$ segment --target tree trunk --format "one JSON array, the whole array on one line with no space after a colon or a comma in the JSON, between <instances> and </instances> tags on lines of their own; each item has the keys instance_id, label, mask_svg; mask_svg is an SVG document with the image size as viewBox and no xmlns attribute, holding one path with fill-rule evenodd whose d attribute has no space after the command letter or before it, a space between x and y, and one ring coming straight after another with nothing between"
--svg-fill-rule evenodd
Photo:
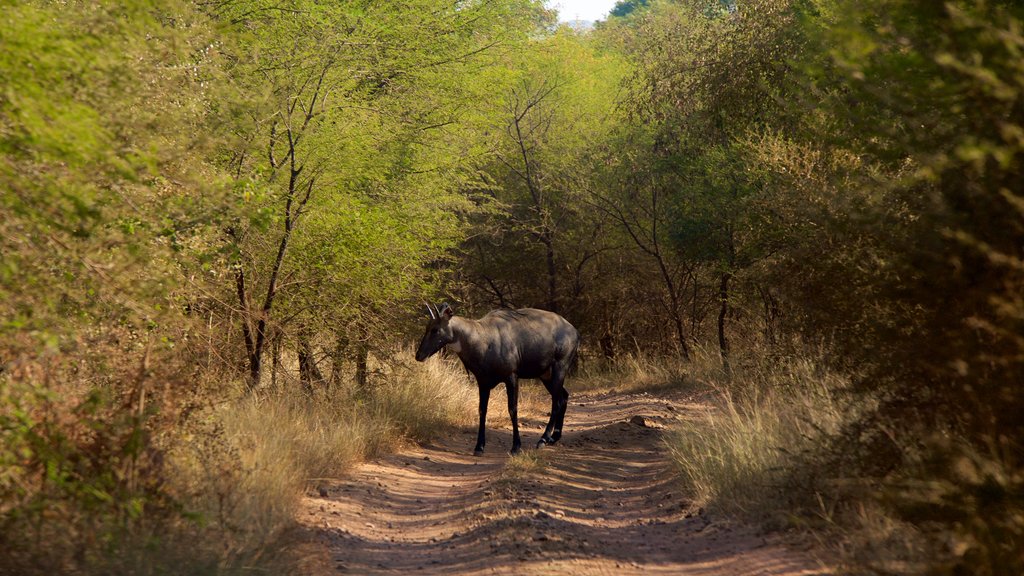
<instances>
[{"instance_id":1,"label":"tree trunk","mask_svg":"<svg viewBox=\"0 0 1024 576\"><path fill-rule=\"evenodd\" d=\"M365 389L368 383L368 369L367 365L369 348L365 343L360 343L357 350L356 363L356 375L355 375L357 387L360 389Z\"/></svg>"},{"instance_id":2,"label":"tree trunk","mask_svg":"<svg viewBox=\"0 0 1024 576\"><path fill-rule=\"evenodd\" d=\"M606 317L602 334L599 338L598 343L604 357L608 359L614 359L616 354L615 345L615 330L611 318Z\"/></svg>"},{"instance_id":3,"label":"tree trunk","mask_svg":"<svg viewBox=\"0 0 1024 576\"><path fill-rule=\"evenodd\" d=\"M690 333L697 334L699 326L703 321L699 311L699 281L696 275L691 271L693 286L691 309Z\"/></svg>"},{"instance_id":4,"label":"tree trunk","mask_svg":"<svg viewBox=\"0 0 1024 576\"><path fill-rule=\"evenodd\" d=\"M247 387L251 392L259 384L261 354L253 337L253 330L244 270L239 263L236 273L236 290L242 315L242 329L246 350L246 357L249 364L249 375ZM233 235L233 231L229 230L229 234Z\"/></svg>"},{"instance_id":5,"label":"tree trunk","mask_svg":"<svg viewBox=\"0 0 1024 576\"><path fill-rule=\"evenodd\" d=\"M278 383L278 377L281 366L281 356L282 342L284 335L283 331L280 327L273 329L272 344L272 361L271 384L272 388L276 388Z\"/></svg>"},{"instance_id":6,"label":"tree trunk","mask_svg":"<svg viewBox=\"0 0 1024 576\"><path fill-rule=\"evenodd\" d=\"M280 239L276 256L271 272L263 305L259 313L259 317L253 330L252 321L253 314L248 302L243 272L241 266L236 274L237 290L243 314L243 333L249 357L250 369L248 388L250 392L254 391L259 385L262 374L262 355L267 339L267 321L270 315L277 288L277 281L283 262L292 230L292 218L291 209L292 199L290 195L287 202L284 234Z\"/></svg>"},{"instance_id":7,"label":"tree trunk","mask_svg":"<svg viewBox=\"0 0 1024 576\"><path fill-rule=\"evenodd\" d=\"M544 243L546 251L546 259L548 278L548 300L547 305L549 310L558 314L559 311L557 293L557 271L553 241L549 233L544 235L542 242Z\"/></svg>"},{"instance_id":8,"label":"tree trunk","mask_svg":"<svg viewBox=\"0 0 1024 576\"><path fill-rule=\"evenodd\" d=\"M690 360L690 352L688 344L686 340L685 329L676 286L671 274L659 252L654 254L665 282L670 301L671 312L682 357L686 360Z\"/></svg>"},{"instance_id":9,"label":"tree trunk","mask_svg":"<svg viewBox=\"0 0 1024 576\"><path fill-rule=\"evenodd\" d=\"M244 279L243 269L240 263L236 277L237 289L243 316L243 333L249 357L250 367L248 390L252 393L259 385L262 373L262 355L267 339L267 326L273 304L277 291L277 282L283 266L284 259L295 223L310 199L316 179L311 177L304 186L306 192L299 198L300 184L300 176L304 168L298 164L296 156L296 139L288 129L290 174L284 210L283 232L279 241L276 256L272 266L264 300L254 328L251 322L254 314L248 300ZM238 242L233 229L229 229L228 233Z\"/></svg>"},{"instance_id":10,"label":"tree trunk","mask_svg":"<svg viewBox=\"0 0 1024 576\"><path fill-rule=\"evenodd\" d=\"M729 346L725 331L726 318L729 310L729 303L728 299L729 295L729 284L732 274L731 272L724 272L721 278L719 290L720 308L718 319L718 339L723 366L728 372L729 368Z\"/></svg>"},{"instance_id":11,"label":"tree trunk","mask_svg":"<svg viewBox=\"0 0 1024 576\"><path fill-rule=\"evenodd\" d=\"M247 389L251 392L256 390L258 388L262 373L262 358L261 353L255 353L249 358L250 364L249 377L247 385Z\"/></svg>"},{"instance_id":12,"label":"tree trunk","mask_svg":"<svg viewBox=\"0 0 1024 576\"><path fill-rule=\"evenodd\" d=\"M316 387L320 385L323 381L323 376L316 364L313 346L307 336L303 336L299 338L298 360L299 364L300 380L304 390L308 393L312 394Z\"/></svg>"},{"instance_id":13,"label":"tree trunk","mask_svg":"<svg viewBox=\"0 0 1024 576\"><path fill-rule=\"evenodd\" d=\"M344 356L345 352L348 347L348 341L346 337L338 334L332 356L332 364L330 382L331 388L337 388L342 384L344 372Z\"/></svg>"},{"instance_id":14,"label":"tree trunk","mask_svg":"<svg viewBox=\"0 0 1024 576\"><path fill-rule=\"evenodd\" d=\"M674 326L681 356L686 360L690 360L690 349L687 342L679 291L660 247L658 227L659 222L658 211L659 194L656 187L651 189L651 204L648 212L651 216L651 221L648 229L641 225L636 216L630 217L623 211L622 207L612 200L596 196L599 201L598 207L620 223L639 249L651 256L657 263L669 297L669 310Z\"/></svg>"},{"instance_id":15,"label":"tree trunk","mask_svg":"<svg viewBox=\"0 0 1024 576\"><path fill-rule=\"evenodd\" d=\"M544 196L544 191L535 172L535 162L532 162L521 124L528 113L554 90L556 86L543 86L536 94L528 94L525 102L521 101L518 94L513 89L514 104L509 132L518 146L522 161L522 171L512 168L515 173L525 183L538 218L539 230L534 230L533 234L545 247L548 282L547 307L550 311L558 313L559 309L557 290L557 270L553 237L555 232Z\"/></svg>"},{"instance_id":16,"label":"tree trunk","mask_svg":"<svg viewBox=\"0 0 1024 576\"><path fill-rule=\"evenodd\" d=\"M768 344L773 347L777 344L776 331L776 325L780 312L778 302L772 294L769 288L759 288L763 303L764 309L764 324L765 322L764 333Z\"/></svg>"},{"instance_id":17,"label":"tree trunk","mask_svg":"<svg viewBox=\"0 0 1024 576\"><path fill-rule=\"evenodd\" d=\"M720 310L718 320L718 335L721 358L723 363L723 367L727 374L730 374L729 353L729 345L725 331L725 325L727 316L729 312L729 283L732 277L736 262L735 233L731 223L728 230L728 263L727 268L723 271L719 288Z\"/></svg>"}]
</instances>

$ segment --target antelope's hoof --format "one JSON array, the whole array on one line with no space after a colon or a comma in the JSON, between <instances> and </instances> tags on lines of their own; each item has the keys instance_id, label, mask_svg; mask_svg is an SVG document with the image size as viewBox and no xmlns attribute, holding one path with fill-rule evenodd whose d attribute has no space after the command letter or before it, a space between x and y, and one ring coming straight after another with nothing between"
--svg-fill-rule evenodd
<instances>
[{"instance_id":1,"label":"antelope's hoof","mask_svg":"<svg viewBox=\"0 0 1024 576\"><path fill-rule=\"evenodd\" d=\"M536 448L539 449L550 443L549 442L548 439L542 438L538 440Z\"/></svg>"},{"instance_id":2,"label":"antelope's hoof","mask_svg":"<svg viewBox=\"0 0 1024 576\"><path fill-rule=\"evenodd\" d=\"M517 447L513 447L510 451L510 455L514 456L522 452L520 447L516 446Z\"/></svg>"},{"instance_id":3,"label":"antelope's hoof","mask_svg":"<svg viewBox=\"0 0 1024 576\"><path fill-rule=\"evenodd\" d=\"M475 448L473 454L475 456L482 456L484 452L483 448Z\"/></svg>"}]
</instances>

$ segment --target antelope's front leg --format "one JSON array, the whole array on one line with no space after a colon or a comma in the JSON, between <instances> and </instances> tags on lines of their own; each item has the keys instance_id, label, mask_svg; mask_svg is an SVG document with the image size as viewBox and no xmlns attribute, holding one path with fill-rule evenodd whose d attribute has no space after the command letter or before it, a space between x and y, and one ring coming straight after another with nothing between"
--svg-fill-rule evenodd
<instances>
[{"instance_id":1,"label":"antelope's front leg","mask_svg":"<svg viewBox=\"0 0 1024 576\"><path fill-rule=\"evenodd\" d=\"M485 425L489 396L490 392L490 388L483 384L479 384L479 425L476 446L474 450L474 455L479 456L483 453L485 445Z\"/></svg>"}]
</instances>

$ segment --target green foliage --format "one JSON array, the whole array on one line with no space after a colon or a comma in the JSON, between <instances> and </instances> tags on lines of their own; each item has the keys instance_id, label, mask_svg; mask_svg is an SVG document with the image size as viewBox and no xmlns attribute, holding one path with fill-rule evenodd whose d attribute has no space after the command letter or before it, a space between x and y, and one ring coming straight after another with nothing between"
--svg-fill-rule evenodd
<instances>
[{"instance_id":1,"label":"green foliage","mask_svg":"<svg viewBox=\"0 0 1024 576\"><path fill-rule=\"evenodd\" d=\"M1021 395L1022 267L1020 129L1021 30L1024 14L1016 3L977 1L937 3L896 0L865 4L841 1L792 2L768 0L727 5L717 2L657 2L628 26L606 31L638 63L629 101L634 113L657 127L653 151L669 161L643 168L669 184L675 250L681 257L733 271L748 291L730 297L733 307L752 309L751 288L765 296L766 317L776 302L786 311L785 327L835 345L835 366L858 374L853 383L866 402L883 401L840 433L835 448L864 475L888 475L893 505L935 536L936 571L1019 572L1004 550L1019 549L1018 505L1011 496L999 512L977 505L983 485L1010 492L1022 463ZM895 426L901 438L929 439L936 428L954 431L956 443L928 441L923 453L942 461L973 453L998 475L974 483L948 478L931 466L915 466L914 442L887 440ZM925 499L936 512L927 518L899 505L910 496L896 485L939 482L943 495ZM946 547L938 542L953 533L964 546Z\"/></svg>"},{"instance_id":2,"label":"green foliage","mask_svg":"<svg viewBox=\"0 0 1024 576\"><path fill-rule=\"evenodd\" d=\"M634 13L647 7L649 3L649 0L619 0L608 14L612 17L623 18L629 16Z\"/></svg>"},{"instance_id":3,"label":"green foliage","mask_svg":"<svg viewBox=\"0 0 1024 576\"><path fill-rule=\"evenodd\" d=\"M385 344L403 310L435 289L466 229L459 222L479 207L462 193L475 179L478 160L492 148L483 132L490 121L485 115L510 77L501 60L522 42L540 10L535 3L520 1L491 2L462 7L432 0L400 5L348 2L329 5L296 3L294 12L271 10L246 3L217 3L210 12L234 33L232 77L258 98L237 129L241 136L224 154L226 167L260 193L250 196L250 206L237 210L231 241L232 264L245 277L247 292L240 306L253 318L254 333L315 334L356 342ZM250 363L263 353L250 347ZM325 289L337 296L324 300ZM282 289L276 280L288 279Z\"/></svg>"},{"instance_id":4,"label":"green foliage","mask_svg":"<svg viewBox=\"0 0 1024 576\"><path fill-rule=\"evenodd\" d=\"M174 259L200 244L219 207L221 175L207 160L213 138L196 130L218 114L210 81L216 76L218 63L208 50L214 39L205 21L186 4L141 1L126 3L5 3L0 36L0 226L0 434L3 438L0 520L4 542L3 569L23 573L102 569L112 558L152 537L155 526L173 526L183 519L164 486L154 436L167 431L155 408L168 407L172 421L177 402L167 395L146 407L144 400L150 379L181 385L176 347L187 338L190 322L175 305L177 278Z\"/></svg>"},{"instance_id":5,"label":"green foliage","mask_svg":"<svg viewBox=\"0 0 1024 576\"><path fill-rule=\"evenodd\" d=\"M220 401L232 393L206 382L237 379L242 358L253 367L272 355L271 380L286 386L294 352L302 351L307 392L319 361L331 356L330 382L341 385L350 359L367 380L367 353L385 356L414 329L411 312L432 293L447 291L472 311L508 304L556 307L581 328L588 345L611 357L627 346L649 351L698 349L717 332L723 360L729 345L780 353L784 334L831 346L830 368L849 372L866 409L825 447L838 462L879 484L889 508L934 536L936 572L1012 570L1021 539L1019 492L1024 426L1020 418L1024 361L1024 264L1023 9L1015 2L891 0L622 1L606 23L587 35L551 27L551 13L536 0L371 2L138 0L126 3L5 2L0 31L0 271L0 517L10 549L20 533L54 541L49 571L99 567L108 553L190 524L163 482L158 447L175 443L196 397ZM415 424L415 388L388 398L370 387L355 393ZM13 559L21 567L43 556L38 546ZM757 423L755 407L733 413L739 423ZM404 431L421 436L430 423Z\"/></svg>"},{"instance_id":6,"label":"green foliage","mask_svg":"<svg viewBox=\"0 0 1024 576\"><path fill-rule=\"evenodd\" d=\"M560 28L553 35L532 40L525 51L508 64L515 73L499 95L500 99L489 111L488 133L493 135L493 154L485 168L485 191L491 194L499 217L486 213L476 220L479 232L468 246L464 274L481 289L470 292L468 305L485 309L495 306L541 305L566 311L583 305L575 288L590 271L584 268L605 247L596 243L603 224L584 209L587 192L595 183L596 166L613 132L623 120L617 106L619 86L628 69L623 59L596 39ZM543 279L525 284L518 280L528 277Z\"/></svg>"},{"instance_id":7,"label":"green foliage","mask_svg":"<svg viewBox=\"0 0 1024 576\"><path fill-rule=\"evenodd\" d=\"M831 273L852 251L874 262L874 266L848 270L847 278L874 301L872 309L851 309L840 302L850 298L845 286L829 288L825 277L809 285L840 314L825 324L840 322L851 330L841 335L851 351L865 350L886 378L875 379L878 385L895 386L898 395L924 402L980 433L996 420L1016 429L1009 414L997 414L1005 404L989 402L995 396L1009 401L1014 395L1002 387L1019 376L1019 345L1010 334L1019 332L1012 296L1021 282L1016 271L1021 231L1014 193L1020 176L1012 134L1019 123L1012 96L991 84L1014 81L1015 28L1021 16L1006 8L984 3L951 4L943 7L897 2L884 4L883 16L868 18L841 5L808 26L817 44L831 46L832 53L823 60L808 59L806 70L824 112L790 133L799 147L827 141L817 159L828 204L842 207L843 213L824 206L807 214L828 225L818 240L848 244L848 250L826 253L819 271ZM948 350L949 357L918 354L921 349ZM977 401L985 406L963 413L963 404ZM799 185L800 177L794 174L783 180Z\"/></svg>"},{"instance_id":8,"label":"green foliage","mask_svg":"<svg viewBox=\"0 0 1024 576\"><path fill-rule=\"evenodd\" d=\"M882 407L890 418L909 415L924 428L937 418L961 432L968 446L950 446L950 450L978 451L1012 476L1023 464L1024 431L1018 415L1024 399L1017 384L1024 376L1020 293L1024 285L1020 264L1024 229L1021 225L1021 141L1014 135L1022 131L1020 57L1024 12L1013 2L953 2L942 5L916 2L882 2L872 18L841 5L815 28L818 41L833 47L828 67L812 68L812 77L827 99L831 125L843 127L831 136L838 145L860 156L863 166L850 176L862 201L857 217L861 235L867 230L871 240L859 244L879 264L849 273L851 280L875 294L872 317L857 320L844 338L849 351L871 350L870 377L860 383L865 389L884 390L892 400ZM979 574L1020 571L1019 556L1015 568L985 534L996 529L1018 548L1024 536L1014 518L1021 508L1010 503L994 515L977 508L975 519L964 523L962 515L938 513L938 520L974 544L966 549L950 549L942 570L969 568ZM909 470L908 474L931 476L935 470ZM970 500L973 489L964 483L962 496ZM838 296L827 290L820 298Z\"/></svg>"},{"instance_id":9,"label":"green foliage","mask_svg":"<svg viewBox=\"0 0 1024 576\"><path fill-rule=\"evenodd\" d=\"M75 7L59 18L57 6L21 2L3 24L2 35L5 48L0 64L4 85L0 99L1 147L0 182L3 211L3 283L0 287L7 319L1 333L12 346L26 328L38 337L33 347L77 329L75 322L108 315L160 315L146 302L166 291L163 281L170 272L162 259L216 204L215 195L207 195L208 206L195 206L194 195L181 194L187 186L214 179L197 158L204 141L193 137L189 128L206 116L202 74L195 68L206 64L202 46L208 39L181 7L133 3L128 5ZM137 274L143 263L152 273Z\"/></svg>"},{"instance_id":10,"label":"green foliage","mask_svg":"<svg viewBox=\"0 0 1024 576\"><path fill-rule=\"evenodd\" d=\"M162 489L159 454L151 449L143 414L123 410L97 390L63 413L54 394L23 387L4 378L2 399L4 410L0 417L1 461L5 469L0 479L0 495L6 507L0 523L3 545L11 553L0 561L0 568L7 570L60 570L69 566L72 556L80 567L107 565L107 556L124 553L123 545L135 545L144 519L149 523L177 515L177 506ZM48 542L46 550L37 547L36 542Z\"/></svg>"}]
</instances>

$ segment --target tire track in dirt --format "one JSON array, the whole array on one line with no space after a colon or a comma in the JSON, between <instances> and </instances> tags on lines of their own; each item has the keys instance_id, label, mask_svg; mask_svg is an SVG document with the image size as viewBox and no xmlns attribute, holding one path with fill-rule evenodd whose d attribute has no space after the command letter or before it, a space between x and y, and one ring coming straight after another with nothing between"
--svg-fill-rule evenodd
<instances>
[{"instance_id":1,"label":"tire track in dirt","mask_svg":"<svg viewBox=\"0 0 1024 576\"><path fill-rule=\"evenodd\" d=\"M469 429L445 434L437 443L416 447L359 467L350 478L321 486L316 495L305 498L300 519L314 550L303 569L310 574L586 574L803 575L832 573L810 557L750 528L711 518L694 508L674 475L661 438L665 425L691 414L697 406L691 402L642 394L607 394L573 395L561 444L542 449L536 469L524 472L522 462L507 468L510 430L488 428L488 453L481 457L471 456L476 431ZM520 418L525 447L538 439L547 415L529 413Z\"/></svg>"}]
</instances>

